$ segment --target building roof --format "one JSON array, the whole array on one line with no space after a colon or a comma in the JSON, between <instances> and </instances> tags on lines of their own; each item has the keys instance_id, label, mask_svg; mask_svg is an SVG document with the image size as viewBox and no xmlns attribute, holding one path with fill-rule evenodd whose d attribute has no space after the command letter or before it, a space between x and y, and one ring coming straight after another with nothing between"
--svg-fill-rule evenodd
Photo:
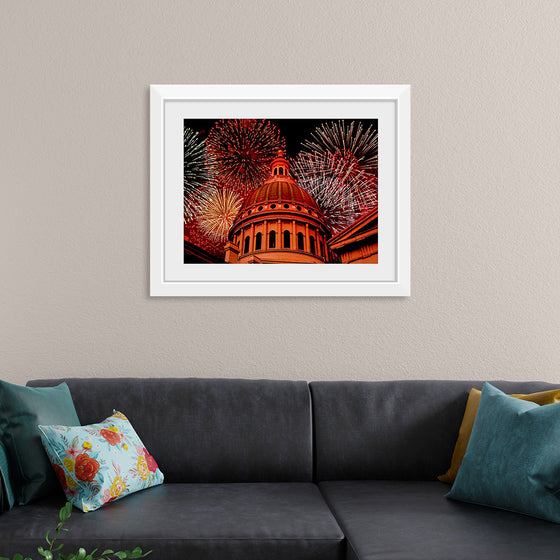
<instances>
[{"instance_id":1,"label":"building roof","mask_svg":"<svg viewBox=\"0 0 560 560\"><path fill-rule=\"evenodd\" d=\"M349 244L359 242L378 233L378 209L377 207L372 210L361 217L352 224L329 240L328 245L334 250L339 249Z\"/></svg>"},{"instance_id":2,"label":"building roof","mask_svg":"<svg viewBox=\"0 0 560 560\"><path fill-rule=\"evenodd\" d=\"M200 247L197 246L190 242L187 236L184 236L184 263L223 263L224 259L211 254Z\"/></svg>"}]
</instances>

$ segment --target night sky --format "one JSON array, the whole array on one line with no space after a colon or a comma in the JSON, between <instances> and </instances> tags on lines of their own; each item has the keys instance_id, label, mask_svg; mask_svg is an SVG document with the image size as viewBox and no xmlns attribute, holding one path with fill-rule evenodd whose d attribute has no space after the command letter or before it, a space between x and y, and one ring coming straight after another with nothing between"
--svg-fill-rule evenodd
<instances>
[{"instance_id":1,"label":"night sky","mask_svg":"<svg viewBox=\"0 0 560 560\"><path fill-rule=\"evenodd\" d=\"M301 148L303 140L310 139L313 132L320 124L331 122L336 119L266 119L279 129L286 141L286 149L288 157L296 157ZM203 138L206 138L211 128L217 120L214 119L184 119L184 126L197 131L202 134ZM377 120L359 119L367 130L370 125L374 125L377 129Z\"/></svg>"}]
</instances>

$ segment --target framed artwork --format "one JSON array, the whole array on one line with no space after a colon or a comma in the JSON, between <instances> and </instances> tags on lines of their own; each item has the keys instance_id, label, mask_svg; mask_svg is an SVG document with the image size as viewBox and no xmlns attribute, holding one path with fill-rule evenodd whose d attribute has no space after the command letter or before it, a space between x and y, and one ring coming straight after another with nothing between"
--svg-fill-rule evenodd
<instances>
[{"instance_id":1,"label":"framed artwork","mask_svg":"<svg viewBox=\"0 0 560 560\"><path fill-rule=\"evenodd\" d=\"M150 296L410 296L410 85L151 85L150 90Z\"/></svg>"}]
</instances>

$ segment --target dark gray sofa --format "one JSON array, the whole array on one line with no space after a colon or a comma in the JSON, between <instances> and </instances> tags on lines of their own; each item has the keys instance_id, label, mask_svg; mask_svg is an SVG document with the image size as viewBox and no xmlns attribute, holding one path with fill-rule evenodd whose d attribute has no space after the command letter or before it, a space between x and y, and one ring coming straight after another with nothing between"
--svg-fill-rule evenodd
<instances>
[{"instance_id":1,"label":"dark gray sofa","mask_svg":"<svg viewBox=\"0 0 560 560\"><path fill-rule=\"evenodd\" d=\"M132 495L85 515L74 508L65 542L69 552L73 543L89 548L110 546L124 549L138 546L151 551L153 560L344 560L390 560L533 559L557 558L560 542L560 528L555 524L504 511L445 500L449 487L435 479L448 468L470 387L481 387L481 382L451 381L332 382L206 379L115 379L67 379L81 424L97 423L117 409L126 414L165 475L165 484ZM16 508L0 516L0 557L20 552L32 556L47 530L52 529L65 496L61 493L30 505ZM547 383L493 382L505 392L531 392L555 388ZM57 385L63 379L30 381L31 386Z\"/></svg>"}]
</instances>

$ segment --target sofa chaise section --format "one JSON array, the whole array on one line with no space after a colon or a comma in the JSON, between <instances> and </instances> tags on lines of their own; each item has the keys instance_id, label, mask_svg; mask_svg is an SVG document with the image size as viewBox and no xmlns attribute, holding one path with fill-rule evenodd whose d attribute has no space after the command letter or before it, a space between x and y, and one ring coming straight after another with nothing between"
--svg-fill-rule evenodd
<instances>
[{"instance_id":1,"label":"sofa chaise section","mask_svg":"<svg viewBox=\"0 0 560 560\"><path fill-rule=\"evenodd\" d=\"M389 381L385 382L311 382L315 434L316 474L320 488L347 538L347 560L434 560L509 559L524 560L557 558L560 545L559 525L518 514L481 506L449 501L443 497L451 487L435 479L448 468L469 392L472 387L480 388L482 383L463 381ZM557 389L555 385L539 382L498 382L492 383L506 393L527 393Z\"/></svg>"},{"instance_id":2,"label":"sofa chaise section","mask_svg":"<svg viewBox=\"0 0 560 560\"><path fill-rule=\"evenodd\" d=\"M557 560L560 548L560 533L558 525L516 513L449 500L443 497L450 487L438 481L333 481L320 483L320 488L336 517L348 541L348 560L471 560L475 559L492 560Z\"/></svg>"}]
</instances>

